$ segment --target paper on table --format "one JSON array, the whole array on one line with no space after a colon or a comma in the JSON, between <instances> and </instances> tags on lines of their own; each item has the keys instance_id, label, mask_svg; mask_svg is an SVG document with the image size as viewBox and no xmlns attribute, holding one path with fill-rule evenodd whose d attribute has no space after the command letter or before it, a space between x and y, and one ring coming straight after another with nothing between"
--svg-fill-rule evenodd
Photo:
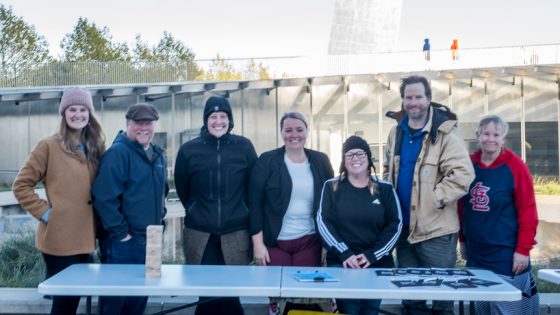
<instances>
[{"instance_id":1,"label":"paper on table","mask_svg":"<svg viewBox=\"0 0 560 315\"><path fill-rule=\"evenodd\" d=\"M333 282L340 281L337 279L325 272L316 271L314 272L299 272L292 274L292 277L296 280L302 282Z\"/></svg>"}]
</instances>

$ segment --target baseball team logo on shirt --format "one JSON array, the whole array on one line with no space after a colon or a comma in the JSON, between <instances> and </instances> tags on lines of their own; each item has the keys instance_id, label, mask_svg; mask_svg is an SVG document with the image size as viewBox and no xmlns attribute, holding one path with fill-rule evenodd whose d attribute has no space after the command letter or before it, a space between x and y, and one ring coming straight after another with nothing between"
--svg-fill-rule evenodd
<instances>
[{"instance_id":1,"label":"baseball team logo on shirt","mask_svg":"<svg viewBox=\"0 0 560 315\"><path fill-rule=\"evenodd\" d=\"M488 207L489 202L489 198L487 194L491 187L485 186L480 182L477 182L470 191L470 195L473 197L469 200L472 205L472 210L477 211L489 211L491 207Z\"/></svg>"}]
</instances>

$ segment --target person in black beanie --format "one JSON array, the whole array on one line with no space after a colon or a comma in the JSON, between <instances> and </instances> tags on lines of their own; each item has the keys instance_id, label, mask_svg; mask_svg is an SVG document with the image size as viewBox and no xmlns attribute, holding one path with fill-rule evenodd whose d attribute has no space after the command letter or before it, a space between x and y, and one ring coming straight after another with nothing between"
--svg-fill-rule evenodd
<instances>
[{"instance_id":1,"label":"person in black beanie","mask_svg":"<svg viewBox=\"0 0 560 315\"><path fill-rule=\"evenodd\" d=\"M351 136L343 143L342 161L340 167L340 175L326 182L323 188L321 203L317 215L317 225L324 244L327 249L327 265L331 267L339 267L355 269L370 268L393 268L394 264L391 253L401 232L402 222L400 207L395 191L390 183L378 179L376 175L371 173L374 168L371 151L366 141L358 136ZM352 315L372 315L378 313L381 300L353 299L336 299L338 310L342 313Z\"/></svg>"},{"instance_id":2,"label":"person in black beanie","mask_svg":"<svg viewBox=\"0 0 560 315\"><path fill-rule=\"evenodd\" d=\"M174 174L177 194L186 210L183 233L183 247L186 264L219 265L247 265L250 261L249 210L246 203L250 169L257 158L253 145L247 138L231 134L234 125L232 110L228 100L219 96L212 96L206 102L203 114L203 125L201 129L200 136L183 144L177 155ZM207 301L197 306L195 315L210 314L244 314L238 298L222 298L214 301ZM208 299L201 296L200 301Z\"/></svg>"}]
</instances>

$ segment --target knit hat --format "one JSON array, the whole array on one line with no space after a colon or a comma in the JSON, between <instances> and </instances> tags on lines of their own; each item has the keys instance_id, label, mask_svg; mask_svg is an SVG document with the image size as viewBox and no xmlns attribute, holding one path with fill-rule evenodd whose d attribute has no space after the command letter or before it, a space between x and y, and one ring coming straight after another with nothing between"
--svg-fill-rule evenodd
<instances>
[{"instance_id":1,"label":"knit hat","mask_svg":"<svg viewBox=\"0 0 560 315\"><path fill-rule=\"evenodd\" d=\"M159 119L159 114L157 110L153 105L146 103L138 103L129 106L126 113L125 118L135 121L154 121Z\"/></svg>"},{"instance_id":2,"label":"knit hat","mask_svg":"<svg viewBox=\"0 0 560 315\"><path fill-rule=\"evenodd\" d=\"M353 135L346 139L346 140L343 145L342 159L342 163L344 163L344 154L353 149L361 149L366 153L368 160L368 167L373 167L372 156L372 154L369 146L367 142L362 138L358 136Z\"/></svg>"},{"instance_id":3,"label":"knit hat","mask_svg":"<svg viewBox=\"0 0 560 315\"><path fill-rule=\"evenodd\" d=\"M68 87L64 89L61 100L59 110L59 114L63 115L64 111L70 106L75 105L81 105L86 107L91 114L93 114L94 110L92 97L89 90L80 87L74 86L76 87Z\"/></svg>"},{"instance_id":4,"label":"knit hat","mask_svg":"<svg viewBox=\"0 0 560 315\"><path fill-rule=\"evenodd\" d=\"M207 126L208 118L212 113L217 112L223 112L227 114L229 120L229 124L228 133L232 130L234 126L233 119L232 110L228 100L224 97L218 96L211 96L206 102L204 110L203 124L203 128L207 130Z\"/></svg>"}]
</instances>

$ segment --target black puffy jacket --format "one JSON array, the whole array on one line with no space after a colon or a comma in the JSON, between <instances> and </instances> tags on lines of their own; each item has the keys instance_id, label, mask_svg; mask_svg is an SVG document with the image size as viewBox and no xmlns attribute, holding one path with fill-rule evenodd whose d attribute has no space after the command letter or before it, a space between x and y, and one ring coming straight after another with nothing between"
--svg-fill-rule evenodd
<instances>
[{"instance_id":1,"label":"black puffy jacket","mask_svg":"<svg viewBox=\"0 0 560 315\"><path fill-rule=\"evenodd\" d=\"M250 140L241 136L229 134L216 138L203 129L201 136L183 144L178 152L175 167L175 183L177 192L186 212L184 223L186 227L200 231L220 235L248 228L249 222L249 212L246 201L249 176L250 171L257 158L256 152Z\"/></svg>"}]
</instances>

